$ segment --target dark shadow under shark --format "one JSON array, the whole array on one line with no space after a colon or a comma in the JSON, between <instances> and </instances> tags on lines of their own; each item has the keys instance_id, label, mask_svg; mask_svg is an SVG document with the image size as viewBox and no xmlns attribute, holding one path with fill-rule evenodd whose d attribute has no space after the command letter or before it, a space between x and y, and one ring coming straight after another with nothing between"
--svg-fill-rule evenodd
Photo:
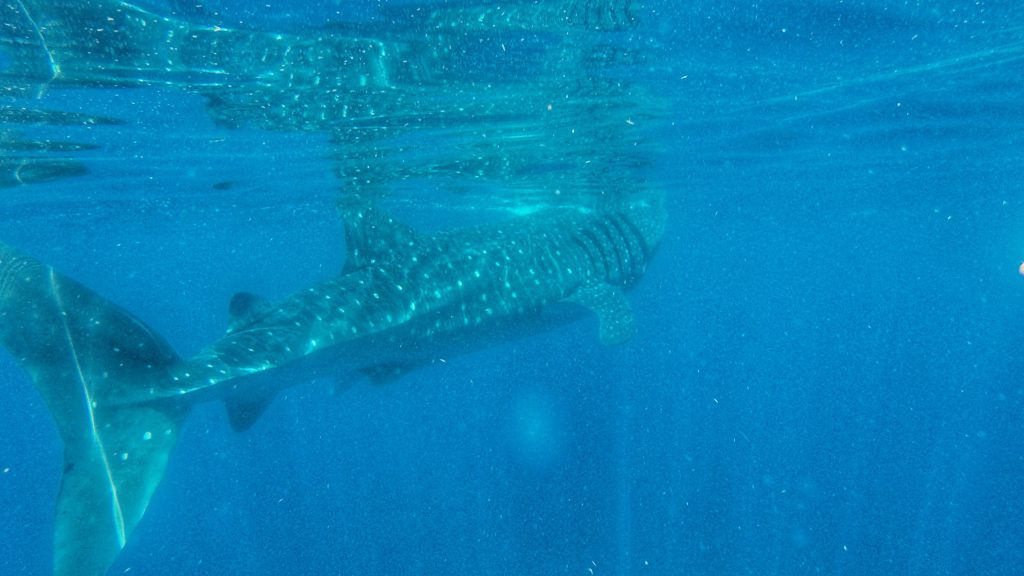
<instances>
[{"instance_id":1,"label":"dark shadow under shark","mask_svg":"<svg viewBox=\"0 0 1024 576\"><path fill-rule=\"evenodd\" d=\"M664 231L665 215L660 196L647 194L598 211L565 210L522 217L504 223L422 236L369 204L344 210L348 254L343 273L273 304L251 294L236 294L230 305L231 318L227 334L190 359L181 359L161 337L130 313L46 265L0 242L0 342L28 373L52 413L65 446L63 476L55 521L54 572L57 576L98 576L105 573L141 518L163 474L185 418L195 403L218 398L226 402L232 425L241 431L253 423L280 389L323 375L350 380L367 377L384 383L429 362L502 342L578 318L590 310L599 317L601 342L612 345L627 340L634 331L631 309L622 292L638 280Z\"/></svg>"}]
</instances>

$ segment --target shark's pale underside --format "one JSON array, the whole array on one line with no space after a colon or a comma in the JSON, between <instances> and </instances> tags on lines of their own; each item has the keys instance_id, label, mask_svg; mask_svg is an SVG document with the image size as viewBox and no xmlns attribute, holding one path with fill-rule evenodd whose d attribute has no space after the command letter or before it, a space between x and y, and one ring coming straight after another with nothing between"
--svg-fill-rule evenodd
<instances>
[{"instance_id":1,"label":"shark's pale underside","mask_svg":"<svg viewBox=\"0 0 1024 576\"><path fill-rule=\"evenodd\" d=\"M186 415L196 402L221 398L236 429L249 427L280 389L323 375L345 379L368 377L384 382L422 364L534 332L593 311L600 321L600 339L607 344L623 342L633 333L632 312L622 292L639 278L663 232L665 217L660 198L647 195L601 210L539 213L502 223L430 235L419 234L371 205L344 210L348 254L343 273L273 304L251 294L238 294L231 302L228 332L190 359L181 359L162 338L135 316L44 264L0 242L0 342L29 375L51 411L65 445L63 479L57 506L54 571L57 576L98 576L104 574L140 520L162 476Z\"/></svg>"}]
</instances>

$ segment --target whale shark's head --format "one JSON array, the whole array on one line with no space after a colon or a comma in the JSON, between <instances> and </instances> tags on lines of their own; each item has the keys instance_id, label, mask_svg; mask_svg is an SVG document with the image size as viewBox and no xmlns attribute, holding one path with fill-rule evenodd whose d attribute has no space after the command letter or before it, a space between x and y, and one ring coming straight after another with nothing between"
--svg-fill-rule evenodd
<instances>
[{"instance_id":1,"label":"whale shark's head","mask_svg":"<svg viewBox=\"0 0 1024 576\"><path fill-rule=\"evenodd\" d=\"M659 243L664 233L667 217L667 212L664 206L664 195L660 192L639 195L629 199L622 209L623 213L636 228L639 232L649 250L653 250Z\"/></svg>"}]
</instances>

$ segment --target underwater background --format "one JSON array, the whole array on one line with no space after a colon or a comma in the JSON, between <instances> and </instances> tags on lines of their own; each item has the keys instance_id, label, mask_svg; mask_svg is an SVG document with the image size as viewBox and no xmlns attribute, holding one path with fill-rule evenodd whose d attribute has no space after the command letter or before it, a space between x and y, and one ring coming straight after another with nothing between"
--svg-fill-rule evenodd
<instances>
[{"instance_id":1,"label":"underwater background","mask_svg":"<svg viewBox=\"0 0 1024 576\"><path fill-rule=\"evenodd\" d=\"M197 40L190 58L159 66L112 38L157 50L169 36L103 35L90 18L102 23L122 2L0 2L0 237L136 313L187 356L224 333L230 296L243 289L275 300L340 272L345 251L338 195L379 196L397 218L428 232L557 207L599 205L610 197L663 190L669 217L665 236L643 279L630 293L638 334L622 347L601 347L595 321L585 321L418 370L385 387L357 384L343 390L327 379L286 389L251 431L234 434L219 403L201 404L190 416L160 489L110 574L729 574L1017 574L1024 561L1024 329L1024 107L1024 6L1017 2L903 2L818 0L810 2L420 2L152 2L132 6L229 40ZM60 483L62 444L42 399L10 355L0 355L0 572L31 575L51 572L54 503ZM261 69L252 48L278 32L304 52L287 79ZM65 46L40 50L47 24L22 18L49 3L66 19ZM395 53L392 45L407 49L391 68L374 67ZM332 57L364 71L349 77Z\"/></svg>"}]
</instances>

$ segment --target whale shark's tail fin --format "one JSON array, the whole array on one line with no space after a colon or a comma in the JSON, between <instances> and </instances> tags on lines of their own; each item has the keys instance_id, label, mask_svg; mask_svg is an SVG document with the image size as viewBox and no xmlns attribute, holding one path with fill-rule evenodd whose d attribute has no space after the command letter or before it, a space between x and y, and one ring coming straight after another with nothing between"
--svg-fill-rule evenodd
<instances>
[{"instance_id":1,"label":"whale shark's tail fin","mask_svg":"<svg viewBox=\"0 0 1024 576\"><path fill-rule=\"evenodd\" d=\"M75 281L61 275L53 269L0 243L0 342L29 374L52 413L65 446L63 473L55 523L54 572L57 576L102 576L142 516L161 477L188 408L182 403L147 398L152 385L166 380L179 359L163 339L129 313Z\"/></svg>"}]
</instances>

